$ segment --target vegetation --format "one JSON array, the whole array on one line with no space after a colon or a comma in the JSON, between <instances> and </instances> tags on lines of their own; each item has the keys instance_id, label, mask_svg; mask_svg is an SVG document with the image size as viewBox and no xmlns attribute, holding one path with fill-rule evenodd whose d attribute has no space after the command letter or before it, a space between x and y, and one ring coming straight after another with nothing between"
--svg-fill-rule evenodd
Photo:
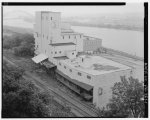
<instances>
[{"instance_id":1,"label":"vegetation","mask_svg":"<svg viewBox=\"0 0 150 120\"><path fill-rule=\"evenodd\" d=\"M132 77L131 77L127 80L124 75L122 78L121 76L121 82L119 82L115 83L112 89L113 95L111 100L107 107L107 109L108 110L104 109L99 110L99 116L102 117L136 117L134 118L140 117L144 117L144 100L143 102L144 94L144 87L142 82L139 82L139 80Z\"/></svg>"},{"instance_id":2,"label":"vegetation","mask_svg":"<svg viewBox=\"0 0 150 120\"><path fill-rule=\"evenodd\" d=\"M43 117L69 117L70 115L70 109L67 107L61 105L53 99L53 97L46 92L41 91L37 85L29 80L24 79L23 74L24 76L24 70L19 68L13 67L8 64L4 61L3 64L3 71L2 94L2 117L5 118L24 118Z\"/></svg>"},{"instance_id":3,"label":"vegetation","mask_svg":"<svg viewBox=\"0 0 150 120\"><path fill-rule=\"evenodd\" d=\"M16 34L11 35L13 36L4 36L3 41L3 48L6 49L11 49L13 50L15 55L18 56L33 56L34 54L34 39L33 35L28 33L24 34L23 34L16 33Z\"/></svg>"}]
</instances>

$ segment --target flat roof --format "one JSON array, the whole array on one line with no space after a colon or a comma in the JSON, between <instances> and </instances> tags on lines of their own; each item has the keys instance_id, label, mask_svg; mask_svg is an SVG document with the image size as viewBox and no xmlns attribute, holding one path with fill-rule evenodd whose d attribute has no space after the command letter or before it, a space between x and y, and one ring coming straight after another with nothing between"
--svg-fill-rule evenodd
<instances>
[{"instance_id":1,"label":"flat roof","mask_svg":"<svg viewBox=\"0 0 150 120\"><path fill-rule=\"evenodd\" d=\"M71 59L62 60L61 62L62 62L71 68L74 69L79 70L77 71L82 72L92 75L99 75L108 73L113 72L115 72L123 70L131 69L132 68L125 65L119 63L105 58L98 56L82 55L81 55L75 59L71 60Z\"/></svg>"},{"instance_id":2,"label":"flat roof","mask_svg":"<svg viewBox=\"0 0 150 120\"><path fill-rule=\"evenodd\" d=\"M76 44L72 42L67 42L69 43L56 43L50 44L48 45L57 46L65 46L72 45L76 45Z\"/></svg>"},{"instance_id":3,"label":"flat roof","mask_svg":"<svg viewBox=\"0 0 150 120\"><path fill-rule=\"evenodd\" d=\"M88 91L90 91L93 87L92 86L78 81L74 79L72 79L68 76L63 73L57 69L56 68L56 72L70 81L75 84L81 87L82 88L83 88Z\"/></svg>"},{"instance_id":4,"label":"flat roof","mask_svg":"<svg viewBox=\"0 0 150 120\"><path fill-rule=\"evenodd\" d=\"M36 56L31 59L36 63L39 63L43 61L48 58L48 56L44 54L40 54Z\"/></svg>"},{"instance_id":5,"label":"flat roof","mask_svg":"<svg viewBox=\"0 0 150 120\"><path fill-rule=\"evenodd\" d=\"M92 40L90 41L95 40L102 40L102 39L95 37L87 36L83 36L84 38L84 40Z\"/></svg>"},{"instance_id":6,"label":"flat roof","mask_svg":"<svg viewBox=\"0 0 150 120\"><path fill-rule=\"evenodd\" d=\"M82 35L82 33L74 32L61 32L61 35Z\"/></svg>"}]
</instances>

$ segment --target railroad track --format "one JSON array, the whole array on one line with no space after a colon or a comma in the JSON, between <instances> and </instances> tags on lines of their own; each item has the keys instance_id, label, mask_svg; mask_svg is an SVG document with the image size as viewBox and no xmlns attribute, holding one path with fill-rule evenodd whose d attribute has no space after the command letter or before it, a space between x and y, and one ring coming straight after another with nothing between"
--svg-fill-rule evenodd
<instances>
[{"instance_id":1,"label":"railroad track","mask_svg":"<svg viewBox=\"0 0 150 120\"><path fill-rule=\"evenodd\" d=\"M97 117L96 110L91 108L91 106L89 106L85 104L84 105L81 101L80 103L79 100L77 100L69 96L63 96L64 92L61 91L55 88L50 88L52 87L48 86L48 84L44 82L37 77L33 75L29 72L25 71L25 75L23 77L27 79L28 78L32 78L32 80L40 85L40 87L41 87L45 90L51 93L55 98L60 100L66 103L70 106L73 111L77 113L79 117ZM19 67L21 67L17 65L13 62L9 60L4 56L3 58L9 63L13 65L14 66Z\"/></svg>"}]
</instances>

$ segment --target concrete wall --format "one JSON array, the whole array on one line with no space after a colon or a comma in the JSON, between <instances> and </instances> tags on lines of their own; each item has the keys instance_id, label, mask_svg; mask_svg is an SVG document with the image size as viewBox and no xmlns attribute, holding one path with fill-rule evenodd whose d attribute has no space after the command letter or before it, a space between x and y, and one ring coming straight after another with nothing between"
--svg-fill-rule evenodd
<instances>
[{"instance_id":1,"label":"concrete wall","mask_svg":"<svg viewBox=\"0 0 150 120\"><path fill-rule=\"evenodd\" d=\"M93 76L88 74L75 69L73 67L69 66L66 64L60 61L59 62L57 68L59 70L71 78L77 80L86 84L93 85L94 84L93 81ZM91 77L91 79L89 79L88 80L87 75ZM78 73L79 71L81 74L80 76ZM72 71L70 71L71 68Z\"/></svg>"},{"instance_id":2,"label":"concrete wall","mask_svg":"<svg viewBox=\"0 0 150 120\"><path fill-rule=\"evenodd\" d=\"M109 101L112 97L112 91L111 87L115 86L114 85L114 83L118 82L122 81L121 80L120 76L124 76L124 74L127 78L131 76L131 69L126 69L128 70L117 71L119 72L114 72L106 74L100 75L101 76L96 76L94 80L93 79L94 83L93 98L93 103L97 105L95 106L102 108L102 107L106 107L106 106L109 102ZM99 94L99 89L101 89L102 87L102 94Z\"/></svg>"},{"instance_id":3,"label":"concrete wall","mask_svg":"<svg viewBox=\"0 0 150 120\"><path fill-rule=\"evenodd\" d=\"M61 46L52 46L48 45L50 46L50 51L52 52L49 53L51 57L57 57L66 56L66 52L69 51L75 51L76 49L75 45L71 45ZM51 49L51 47L52 47L52 48Z\"/></svg>"},{"instance_id":4,"label":"concrete wall","mask_svg":"<svg viewBox=\"0 0 150 120\"><path fill-rule=\"evenodd\" d=\"M102 41L100 40L89 40L91 39L87 40L89 39L84 39L83 42L83 51L94 51L101 47L102 43Z\"/></svg>"},{"instance_id":5,"label":"concrete wall","mask_svg":"<svg viewBox=\"0 0 150 120\"><path fill-rule=\"evenodd\" d=\"M76 58L77 52L75 51L69 51L66 53L68 58L71 59L72 59Z\"/></svg>"}]
</instances>

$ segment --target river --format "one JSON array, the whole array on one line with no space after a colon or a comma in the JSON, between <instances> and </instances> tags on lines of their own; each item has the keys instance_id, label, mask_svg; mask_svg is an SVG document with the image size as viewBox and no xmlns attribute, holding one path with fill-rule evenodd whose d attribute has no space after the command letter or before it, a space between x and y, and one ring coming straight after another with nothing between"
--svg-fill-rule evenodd
<instances>
[{"instance_id":1,"label":"river","mask_svg":"<svg viewBox=\"0 0 150 120\"><path fill-rule=\"evenodd\" d=\"M144 57L144 32L138 31L129 30L113 29L105 28L89 27L73 26L71 27L74 31L84 33L82 34L86 35L99 38L102 39L102 45L105 47L111 48L117 50L118 50L141 57Z\"/></svg>"}]
</instances>

